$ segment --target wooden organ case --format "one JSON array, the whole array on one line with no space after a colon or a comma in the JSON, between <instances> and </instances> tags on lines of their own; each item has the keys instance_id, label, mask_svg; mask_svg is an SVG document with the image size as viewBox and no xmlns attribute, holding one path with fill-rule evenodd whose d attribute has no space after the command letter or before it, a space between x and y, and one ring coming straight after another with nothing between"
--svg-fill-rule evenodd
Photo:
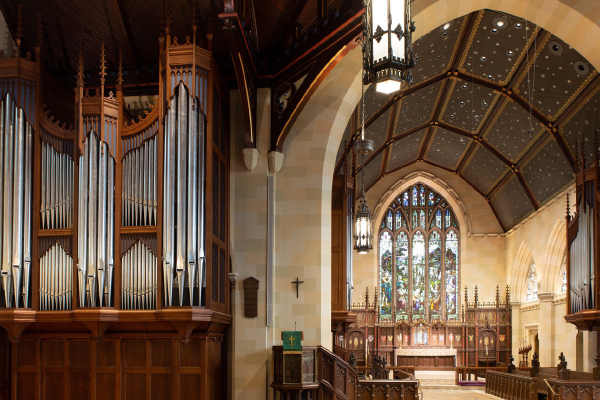
<instances>
[{"instance_id":1,"label":"wooden organ case","mask_svg":"<svg viewBox=\"0 0 600 400\"><path fill-rule=\"evenodd\" d=\"M104 45L100 57L100 88L86 89L81 54L75 96L75 128L57 124L42 109L43 96L41 34L33 56L21 57L20 38L12 58L0 58L0 140L0 176L2 230L0 242L2 264L0 278L0 399L113 399L222 398L225 379L225 331L231 321L229 300L228 161L228 93L211 56L211 38L208 34L208 50L196 45L196 25L183 45L170 35L168 26L160 40L159 92L154 108L138 121L131 121L123 111L123 74L120 64L115 86L107 86Z\"/></svg>"},{"instance_id":2,"label":"wooden organ case","mask_svg":"<svg viewBox=\"0 0 600 400\"><path fill-rule=\"evenodd\" d=\"M598 275L600 271L600 247L598 243L599 233L600 187L600 158L597 149L594 154L592 166L586 167L585 148L582 144L581 158L576 156L576 196L574 203L575 212L571 215L569 199L567 194L567 212L566 275L567 281L566 302L567 312L565 316L566 321L577 326L578 330L600 330L600 310L598 306L600 286L598 282ZM594 148L598 149L598 131L595 133Z\"/></svg>"}]
</instances>

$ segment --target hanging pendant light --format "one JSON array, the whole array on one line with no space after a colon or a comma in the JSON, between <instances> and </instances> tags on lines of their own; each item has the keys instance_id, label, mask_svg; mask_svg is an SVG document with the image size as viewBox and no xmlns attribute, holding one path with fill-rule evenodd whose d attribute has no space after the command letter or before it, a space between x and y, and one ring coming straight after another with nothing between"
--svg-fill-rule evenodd
<instances>
[{"instance_id":1,"label":"hanging pendant light","mask_svg":"<svg viewBox=\"0 0 600 400\"><path fill-rule=\"evenodd\" d=\"M365 10L364 24L365 28L364 32L365 42L363 55L366 72L364 79L366 84L375 83L377 92L389 94L400 90L402 80L413 84L412 74L409 69L415 65L413 53L412 34L416 29L411 19L411 0L364 0Z\"/></svg>"},{"instance_id":2,"label":"hanging pendant light","mask_svg":"<svg viewBox=\"0 0 600 400\"><path fill-rule=\"evenodd\" d=\"M366 200L364 188L364 160L365 156L372 152L374 148L374 142L365 138L365 134L364 121L365 117L364 102L364 87L363 85L361 98L362 108L362 121L361 134L360 138L355 141L354 148L357 154L361 155L361 164L362 162L361 175L362 193L359 199L359 205L355 216L354 225L354 249L360 254L365 254L373 249L373 226L371 213Z\"/></svg>"}]
</instances>

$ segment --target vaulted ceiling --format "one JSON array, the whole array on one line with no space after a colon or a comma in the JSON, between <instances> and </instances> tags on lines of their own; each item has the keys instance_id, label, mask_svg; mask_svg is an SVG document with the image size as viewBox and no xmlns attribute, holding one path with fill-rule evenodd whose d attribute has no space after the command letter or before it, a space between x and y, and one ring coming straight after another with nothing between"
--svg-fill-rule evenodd
<instances>
[{"instance_id":1,"label":"vaulted ceiling","mask_svg":"<svg viewBox=\"0 0 600 400\"><path fill-rule=\"evenodd\" d=\"M589 164L593 158L594 131L597 126L600 78L591 64L565 42L530 22L516 17L487 10L483 10L451 21L419 38L414 45L416 64L413 70L414 84L403 86L402 90L390 97L365 88L365 105L366 137L375 141L375 151L365 163L364 179L367 190L384 176L419 161L456 173L487 199L503 228L507 231L550 200L573 180L576 155L576 143L585 141L585 153ZM341 171L344 157L348 155L359 131L360 103L347 126L337 157L337 168Z\"/></svg>"}]
</instances>

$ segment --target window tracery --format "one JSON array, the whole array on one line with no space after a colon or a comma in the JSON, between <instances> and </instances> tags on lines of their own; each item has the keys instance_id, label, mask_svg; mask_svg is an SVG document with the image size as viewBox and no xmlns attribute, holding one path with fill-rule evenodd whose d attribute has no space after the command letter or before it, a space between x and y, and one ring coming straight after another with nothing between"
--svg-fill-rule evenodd
<instances>
[{"instance_id":1,"label":"window tracery","mask_svg":"<svg viewBox=\"0 0 600 400\"><path fill-rule=\"evenodd\" d=\"M458 317L459 259L459 225L453 210L444 198L426 185L419 183L408 188L388 205L380 225L379 242L380 320L406 319L410 315L426 318L441 318L445 314L449 319Z\"/></svg>"},{"instance_id":2,"label":"window tracery","mask_svg":"<svg viewBox=\"0 0 600 400\"><path fill-rule=\"evenodd\" d=\"M528 301L533 300L538 298L537 294L538 290L538 279L535 264L532 260L532 262L527 275L527 285L526 300Z\"/></svg>"}]
</instances>

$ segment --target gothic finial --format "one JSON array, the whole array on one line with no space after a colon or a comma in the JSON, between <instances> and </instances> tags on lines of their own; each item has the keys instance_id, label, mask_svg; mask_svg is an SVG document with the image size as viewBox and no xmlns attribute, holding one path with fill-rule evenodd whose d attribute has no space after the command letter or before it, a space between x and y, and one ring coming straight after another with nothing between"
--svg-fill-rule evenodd
<instances>
[{"instance_id":1,"label":"gothic finial","mask_svg":"<svg viewBox=\"0 0 600 400\"><path fill-rule=\"evenodd\" d=\"M510 302L510 292L509 285L507 285L506 288L506 304L507 308Z\"/></svg>"},{"instance_id":2,"label":"gothic finial","mask_svg":"<svg viewBox=\"0 0 600 400\"><path fill-rule=\"evenodd\" d=\"M37 34L37 44L36 42L37 47L41 47L43 42L43 20L42 13L38 11L38 15Z\"/></svg>"},{"instance_id":3,"label":"gothic finial","mask_svg":"<svg viewBox=\"0 0 600 400\"><path fill-rule=\"evenodd\" d=\"M365 303L367 308L368 308L369 300L369 295L368 286L366 287L365 298Z\"/></svg>"},{"instance_id":4,"label":"gothic finial","mask_svg":"<svg viewBox=\"0 0 600 400\"><path fill-rule=\"evenodd\" d=\"M166 0L166 4L165 21L165 31L166 33L170 33L171 17L171 0Z\"/></svg>"},{"instance_id":5,"label":"gothic finial","mask_svg":"<svg viewBox=\"0 0 600 400\"><path fill-rule=\"evenodd\" d=\"M18 16L17 33L16 38L17 44L20 44L20 42L22 38L22 4L19 4L18 7Z\"/></svg>"},{"instance_id":6,"label":"gothic finial","mask_svg":"<svg viewBox=\"0 0 600 400\"><path fill-rule=\"evenodd\" d=\"M496 307L499 307L500 303L499 286L500 285L497 285L496 290Z\"/></svg>"},{"instance_id":7,"label":"gothic finial","mask_svg":"<svg viewBox=\"0 0 600 400\"><path fill-rule=\"evenodd\" d=\"M566 214L567 221L570 221L570 203L569 194L567 191L566 198Z\"/></svg>"},{"instance_id":8,"label":"gothic finial","mask_svg":"<svg viewBox=\"0 0 600 400\"><path fill-rule=\"evenodd\" d=\"M479 306L478 305L478 288L476 284L475 286L474 293L474 297L475 307Z\"/></svg>"},{"instance_id":9,"label":"gothic finial","mask_svg":"<svg viewBox=\"0 0 600 400\"><path fill-rule=\"evenodd\" d=\"M77 85L83 88L84 84L84 77L83 58L82 49L80 48L78 59L78 66Z\"/></svg>"},{"instance_id":10,"label":"gothic finial","mask_svg":"<svg viewBox=\"0 0 600 400\"><path fill-rule=\"evenodd\" d=\"M104 41L101 46L101 55L100 74L99 72L101 85L104 85L105 81L106 71L106 63L105 50L105 46Z\"/></svg>"},{"instance_id":11,"label":"gothic finial","mask_svg":"<svg viewBox=\"0 0 600 400\"><path fill-rule=\"evenodd\" d=\"M124 84L123 83L123 78L122 59L122 52L123 51L119 50L119 63L118 76L117 83L120 85Z\"/></svg>"},{"instance_id":12,"label":"gothic finial","mask_svg":"<svg viewBox=\"0 0 600 400\"><path fill-rule=\"evenodd\" d=\"M465 305L469 304L468 303L468 295L467 286L465 286L465 292L464 297Z\"/></svg>"}]
</instances>

